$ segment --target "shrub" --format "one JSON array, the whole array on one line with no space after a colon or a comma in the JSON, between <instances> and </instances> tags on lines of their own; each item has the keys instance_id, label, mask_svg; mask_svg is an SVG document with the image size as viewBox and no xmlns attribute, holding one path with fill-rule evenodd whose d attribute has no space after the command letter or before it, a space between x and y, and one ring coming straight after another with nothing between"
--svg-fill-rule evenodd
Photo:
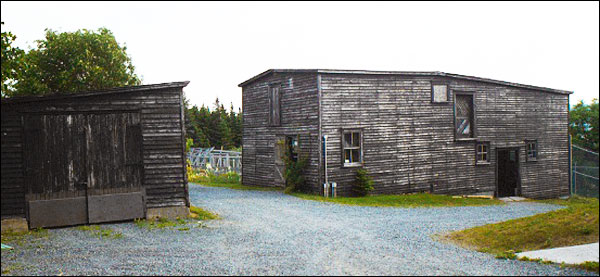
<instances>
[{"instance_id":1,"label":"shrub","mask_svg":"<svg viewBox=\"0 0 600 277\"><path fill-rule=\"evenodd\" d=\"M206 175L207 175L206 171L205 171L201 169L195 169L191 166L191 162L188 158L187 163L186 169L188 180L189 182L193 182L198 183L196 182L201 182Z\"/></svg>"},{"instance_id":2,"label":"shrub","mask_svg":"<svg viewBox=\"0 0 600 277\"><path fill-rule=\"evenodd\" d=\"M309 161L307 156L301 154L303 153L298 153L298 157L296 161L292 159L290 151L287 151L285 144L285 141L281 140L278 144L281 150L281 158L285 166L283 176L286 182L286 186L284 192L289 193L297 190L303 187L305 183L304 173Z\"/></svg>"},{"instance_id":3,"label":"shrub","mask_svg":"<svg viewBox=\"0 0 600 277\"><path fill-rule=\"evenodd\" d=\"M353 186L353 190L357 195L361 196L365 196L369 194L374 188L373 187L373 178L368 175L368 171L365 169L358 169L356 173L356 179Z\"/></svg>"}]
</instances>

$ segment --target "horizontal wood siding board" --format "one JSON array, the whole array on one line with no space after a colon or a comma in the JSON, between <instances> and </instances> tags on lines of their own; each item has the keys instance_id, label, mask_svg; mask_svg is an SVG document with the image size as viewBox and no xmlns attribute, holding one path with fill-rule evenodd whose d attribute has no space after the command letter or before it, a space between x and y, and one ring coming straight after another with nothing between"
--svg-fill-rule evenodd
<instances>
[{"instance_id":1,"label":"horizontal wood siding board","mask_svg":"<svg viewBox=\"0 0 600 277\"><path fill-rule=\"evenodd\" d=\"M2 153L2 217L13 216L24 216L24 195L25 191L22 153L23 137L21 124L19 120L20 116L26 114L106 114L124 112L138 112L141 116L141 140L140 144L143 150L142 163L143 172L148 172L142 179L142 183L147 193L147 207L160 207L185 204L184 176L185 162L181 157L183 148L181 114L181 87L165 87L160 89L141 90L125 93L114 93L91 95L84 97L58 97L45 100L27 99L2 104L2 134Z\"/></svg>"},{"instance_id":2,"label":"horizontal wood siding board","mask_svg":"<svg viewBox=\"0 0 600 277\"><path fill-rule=\"evenodd\" d=\"M272 187L276 185L275 155L276 140L286 135L300 135L300 152L308 156L309 164L305 175L307 182L306 190L315 192L319 189L318 120L317 76L313 73L292 73L288 74L274 74L242 89L243 114L242 181L244 185ZM270 108L269 103L268 88L271 83L277 83L281 85L281 126L270 126L269 121Z\"/></svg>"},{"instance_id":3,"label":"horizontal wood siding board","mask_svg":"<svg viewBox=\"0 0 600 277\"><path fill-rule=\"evenodd\" d=\"M374 193L401 193L432 190L438 193L461 194L495 190L495 148L517 146L523 148L525 139L537 139L540 146L540 156L536 163L525 163L525 157L521 157L522 195L536 198L551 197L568 194L568 184L567 95L553 94L508 86L446 78L336 74L323 74L321 83L322 93L322 135L328 135L328 180L337 182L340 195L350 194L356 168L342 168L340 155L341 128L363 128L364 166L374 178L376 183ZM454 142L453 104L431 104L431 81L447 82L451 91L473 92L476 115L475 126L478 139L490 142L490 165L475 165L475 151L474 142Z\"/></svg>"}]
</instances>

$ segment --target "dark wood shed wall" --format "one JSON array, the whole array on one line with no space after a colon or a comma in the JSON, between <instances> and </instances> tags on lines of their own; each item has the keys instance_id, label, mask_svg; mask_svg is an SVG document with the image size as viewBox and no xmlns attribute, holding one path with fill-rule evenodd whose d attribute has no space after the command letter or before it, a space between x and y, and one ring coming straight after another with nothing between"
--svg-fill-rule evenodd
<instances>
[{"instance_id":1,"label":"dark wood shed wall","mask_svg":"<svg viewBox=\"0 0 600 277\"><path fill-rule=\"evenodd\" d=\"M286 135L300 135L299 143L301 150L310 160L306 175L308 185L307 189L314 192L318 192L319 186L319 142L318 121L319 107L318 103L317 78L315 73L304 74L294 73L285 74L275 73L243 87L242 91L243 109L243 128L242 181L244 185L257 186L282 186L275 168L275 149L277 140L282 139ZM269 114L270 110L268 90L271 83L281 83L281 126L269 126Z\"/></svg>"},{"instance_id":2,"label":"dark wood shed wall","mask_svg":"<svg viewBox=\"0 0 600 277\"><path fill-rule=\"evenodd\" d=\"M340 194L349 194L356 168L343 168L341 160L341 128L363 128L364 166L376 180L375 193L400 193L420 191L455 194L494 191L496 187L495 180L495 150L499 147L520 147L522 194L528 197L550 197L568 194L568 96L493 84L438 77L407 77L396 75L374 75L322 74L322 135L329 135L328 154L329 181L337 181ZM453 104L431 104L431 80L447 82L452 91L475 92L474 100L476 119L476 137L480 140L490 142L491 152L490 165L475 165L475 142L455 142L454 137L454 115ZM537 162L525 162L525 143L526 139L538 139L539 155Z\"/></svg>"},{"instance_id":3,"label":"dark wood shed wall","mask_svg":"<svg viewBox=\"0 0 600 277\"><path fill-rule=\"evenodd\" d=\"M2 106L1 114L1 209L1 217L25 217L25 193L22 163L23 163L22 152L22 134L21 117L11 112L10 108Z\"/></svg>"},{"instance_id":4,"label":"dark wood shed wall","mask_svg":"<svg viewBox=\"0 0 600 277\"><path fill-rule=\"evenodd\" d=\"M88 113L137 110L141 115L141 120L143 156L143 185L146 191L146 204L148 208L188 205L187 184L185 174L184 142L182 124L182 88L166 88L158 90L148 90L110 94L102 94L85 97L71 97L54 100L49 100L19 103L2 104L2 217L11 216L24 216L24 194L26 189L23 180L22 146L23 140L22 112L31 113Z\"/></svg>"}]
</instances>

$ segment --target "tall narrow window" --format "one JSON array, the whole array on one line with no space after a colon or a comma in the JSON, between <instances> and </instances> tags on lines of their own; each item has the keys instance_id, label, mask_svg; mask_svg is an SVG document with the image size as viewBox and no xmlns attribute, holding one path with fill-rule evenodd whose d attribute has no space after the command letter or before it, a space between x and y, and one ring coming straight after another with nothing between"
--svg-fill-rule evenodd
<instances>
[{"instance_id":1,"label":"tall narrow window","mask_svg":"<svg viewBox=\"0 0 600 277\"><path fill-rule=\"evenodd\" d=\"M269 100L270 108L269 125L274 126L280 126L281 124L281 112L280 114L281 107L281 103L280 86L273 86L269 88Z\"/></svg>"},{"instance_id":2,"label":"tall narrow window","mask_svg":"<svg viewBox=\"0 0 600 277\"><path fill-rule=\"evenodd\" d=\"M474 138L474 127L473 120L474 122L473 103L473 95L467 94L457 94L455 98L455 122L456 138L460 139L467 138Z\"/></svg>"},{"instance_id":3,"label":"tall narrow window","mask_svg":"<svg viewBox=\"0 0 600 277\"><path fill-rule=\"evenodd\" d=\"M347 130L343 132L342 144L343 148L343 162L344 166L353 166L362 164L362 135L361 131L357 130Z\"/></svg>"},{"instance_id":4,"label":"tall narrow window","mask_svg":"<svg viewBox=\"0 0 600 277\"><path fill-rule=\"evenodd\" d=\"M476 164L489 164L489 150L490 152L489 142L480 142L476 144Z\"/></svg>"},{"instance_id":5,"label":"tall narrow window","mask_svg":"<svg viewBox=\"0 0 600 277\"><path fill-rule=\"evenodd\" d=\"M526 145L527 161L536 161L537 159L538 149L537 140L528 140L527 142L526 140Z\"/></svg>"}]
</instances>

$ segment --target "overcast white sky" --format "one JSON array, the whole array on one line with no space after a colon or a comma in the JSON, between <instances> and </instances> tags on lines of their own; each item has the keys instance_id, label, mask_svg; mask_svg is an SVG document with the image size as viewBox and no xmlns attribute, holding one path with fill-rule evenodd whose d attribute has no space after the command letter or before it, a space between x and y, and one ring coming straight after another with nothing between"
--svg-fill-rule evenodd
<instances>
[{"instance_id":1,"label":"overcast white sky","mask_svg":"<svg viewBox=\"0 0 600 277\"><path fill-rule=\"evenodd\" d=\"M146 84L187 80L191 81L185 91L192 104L212 104L217 96L228 106L231 101L238 108L241 104L241 89L236 85L270 68L307 68L418 71L441 71L574 91L571 100L572 104L582 99L588 102L599 96L599 2L527 3L429 3L349 2L311 3L165 2L95 2L91 3L65 2L15 2L1 1L1 19L5 24L2 29L17 35L16 45L26 50L34 46L34 41L43 38L45 27L61 32L106 27L112 31L120 45L125 44L138 73Z\"/></svg>"}]
</instances>

